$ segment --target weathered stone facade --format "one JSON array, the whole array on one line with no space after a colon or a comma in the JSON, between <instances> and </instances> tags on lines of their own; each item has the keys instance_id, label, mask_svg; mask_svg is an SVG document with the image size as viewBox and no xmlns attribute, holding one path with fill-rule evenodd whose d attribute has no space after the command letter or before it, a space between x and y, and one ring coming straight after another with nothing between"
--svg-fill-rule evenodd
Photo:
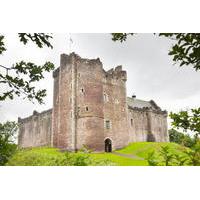
<instances>
[{"instance_id":1,"label":"weathered stone facade","mask_svg":"<svg viewBox=\"0 0 200 200\"><path fill-rule=\"evenodd\" d=\"M42 113L34 113L33 116L23 119L19 119L20 126L19 139L19 145L23 147L39 146L46 145L74 151L80 149L85 146L96 151L101 151L122 148L131 142L142 141L152 141L163 142L168 141L167 126L167 112L160 109L154 101L144 101L133 98L127 98L126 91L126 84L127 76L126 71L122 71L122 65L108 71L104 70L100 59L84 59L73 53L69 55L63 54L61 56L60 67L55 70L53 74L54 80L54 86L53 109Z\"/></svg>"},{"instance_id":2,"label":"weathered stone facade","mask_svg":"<svg viewBox=\"0 0 200 200\"><path fill-rule=\"evenodd\" d=\"M24 119L18 118L19 127L19 131L18 142L19 146L24 147L44 146L50 146L51 144L52 131L51 127L52 121L52 109L39 113L35 111L34 111L32 116L28 117Z\"/></svg>"}]
</instances>

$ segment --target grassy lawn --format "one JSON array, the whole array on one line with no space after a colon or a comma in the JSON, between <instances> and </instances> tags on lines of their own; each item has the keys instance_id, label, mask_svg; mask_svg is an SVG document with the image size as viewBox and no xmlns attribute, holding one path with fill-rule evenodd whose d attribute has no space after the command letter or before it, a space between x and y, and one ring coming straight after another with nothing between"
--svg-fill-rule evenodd
<instances>
[{"instance_id":1,"label":"grassy lawn","mask_svg":"<svg viewBox=\"0 0 200 200\"><path fill-rule=\"evenodd\" d=\"M118 166L144 166L148 165L147 161L145 160L141 160L129 158L117 155L110 153L93 153L89 155L94 159L107 159L114 163Z\"/></svg>"},{"instance_id":2,"label":"grassy lawn","mask_svg":"<svg viewBox=\"0 0 200 200\"><path fill-rule=\"evenodd\" d=\"M185 149L186 148L175 143L171 143L157 142L135 142L137 143L132 143L130 144L126 147L120 150L116 151L117 152L125 154L133 154L135 155L143 158L146 159L148 155L151 151L154 151L158 152L161 148L161 146L169 146L172 152L173 153L177 153L182 154L183 149Z\"/></svg>"},{"instance_id":3,"label":"grassy lawn","mask_svg":"<svg viewBox=\"0 0 200 200\"><path fill-rule=\"evenodd\" d=\"M184 147L174 143L167 143L145 142L139 142L135 143L132 143L126 147L120 150L117 150L116 153L64 153L55 148L44 147L19 150L14 155L9 161L6 165L15 166L51 166L82 165L89 165L93 166L100 165L105 165L126 166L146 166L149 164L146 160L148 153L154 150L154 151L158 152L162 146L166 146L166 145L170 146L171 151L177 153L182 154L183 149Z\"/></svg>"}]
</instances>

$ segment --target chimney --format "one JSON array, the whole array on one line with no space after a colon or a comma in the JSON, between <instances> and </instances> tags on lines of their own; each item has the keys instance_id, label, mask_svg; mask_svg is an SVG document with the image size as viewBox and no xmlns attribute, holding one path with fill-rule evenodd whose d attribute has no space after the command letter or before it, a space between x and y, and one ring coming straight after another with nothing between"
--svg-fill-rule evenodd
<instances>
[{"instance_id":1,"label":"chimney","mask_svg":"<svg viewBox=\"0 0 200 200\"><path fill-rule=\"evenodd\" d=\"M135 99L136 97L135 93L134 95L133 93L132 98Z\"/></svg>"}]
</instances>

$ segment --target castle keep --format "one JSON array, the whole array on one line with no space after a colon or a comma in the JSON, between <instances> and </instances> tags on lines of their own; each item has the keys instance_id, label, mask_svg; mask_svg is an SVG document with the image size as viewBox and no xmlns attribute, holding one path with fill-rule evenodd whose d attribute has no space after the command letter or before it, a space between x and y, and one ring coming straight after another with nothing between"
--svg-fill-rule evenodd
<instances>
[{"instance_id":1,"label":"castle keep","mask_svg":"<svg viewBox=\"0 0 200 200\"><path fill-rule=\"evenodd\" d=\"M69 55L61 54L60 67L53 72L54 84L53 108L41 113L34 111L32 116L24 119L18 118L20 126L18 142L21 147L50 146L73 151L80 149L85 146L96 151L113 151L111 150L122 148L132 142L145 141L168 142L167 123L167 112L160 109L153 100L149 101L138 100L135 96L129 98L126 94L126 84L127 76L126 71L122 71L122 65L108 71L104 70L100 59L84 59L73 53Z\"/></svg>"}]
</instances>

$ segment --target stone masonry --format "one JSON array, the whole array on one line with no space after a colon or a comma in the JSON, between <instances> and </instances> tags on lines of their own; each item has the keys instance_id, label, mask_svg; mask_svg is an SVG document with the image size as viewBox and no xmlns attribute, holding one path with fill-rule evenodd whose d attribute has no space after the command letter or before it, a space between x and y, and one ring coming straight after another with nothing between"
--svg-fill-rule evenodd
<instances>
[{"instance_id":1,"label":"stone masonry","mask_svg":"<svg viewBox=\"0 0 200 200\"><path fill-rule=\"evenodd\" d=\"M122 66L118 66L114 69L105 71L99 58L95 59L84 59L74 53L69 54L71 55L61 54L60 65L53 73L54 84L53 109L39 113L35 111L32 116L24 119L19 118L20 129L18 142L21 147L50 146L71 151L75 151L80 149L84 146L96 151L110 151L122 148L132 142L143 141L168 142L167 123L167 112L160 109L153 100L149 101L143 101L138 99L134 96L130 99L126 94L126 84L127 76L126 71L122 71Z\"/></svg>"}]
</instances>

